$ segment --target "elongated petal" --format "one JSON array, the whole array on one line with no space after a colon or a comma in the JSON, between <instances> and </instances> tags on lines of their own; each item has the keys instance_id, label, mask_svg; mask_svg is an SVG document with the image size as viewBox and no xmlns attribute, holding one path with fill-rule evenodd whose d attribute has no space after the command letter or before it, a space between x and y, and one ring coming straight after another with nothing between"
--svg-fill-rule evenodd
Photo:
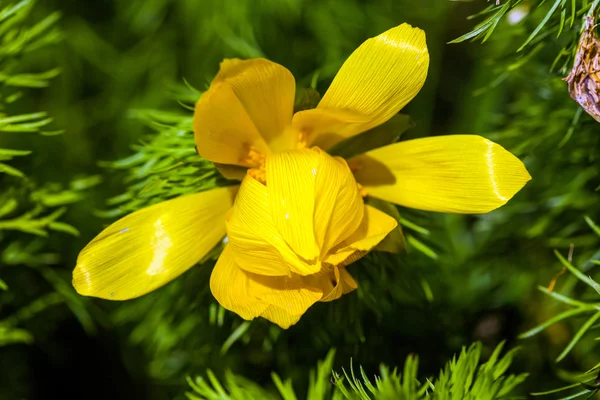
<instances>
[{"instance_id":1,"label":"elongated petal","mask_svg":"<svg viewBox=\"0 0 600 400\"><path fill-rule=\"evenodd\" d=\"M325 261L330 264L338 266L345 266L359 259L371 250L385 238L387 234L397 227L398 223L394 218L371 206L365 204L365 215L359 228L339 246L337 250L329 255Z\"/></svg>"},{"instance_id":2,"label":"elongated petal","mask_svg":"<svg viewBox=\"0 0 600 400\"><path fill-rule=\"evenodd\" d=\"M503 205L519 191L531 177L520 160L500 146L482 137L474 135L450 135L412 140L398 143L371 151L350 161L360 167L354 174L358 182L362 184L369 195L400 205L424 210L457 213L486 213Z\"/></svg>"},{"instance_id":3,"label":"elongated petal","mask_svg":"<svg viewBox=\"0 0 600 400\"><path fill-rule=\"evenodd\" d=\"M296 265L299 269L303 264L292 250L274 224L271 209L267 187L250 176L246 176L240 188L235 205L228 217L227 228L230 246L236 254L236 262L243 270L269 276L282 276L291 274L289 265Z\"/></svg>"},{"instance_id":4,"label":"elongated petal","mask_svg":"<svg viewBox=\"0 0 600 400\"><path fill-rule=\"evenodd\" d=\"M353 52L343 65L320 102L317 108L352 110L371 118L371 128L388 120L409 102L419 92L425 81L428 72L429 58L424 31L406 24L402 24L366 41Z\"/></svg>"},{"instance_id":5,"label":"elongated petal","mask_svg":"<svg viewBox=\"0 0 600 400\"><path fill-rule=\"evenodd\" d=\"M308 142L327 148L343 138L360 133L383 123L393 116L417 95L426 80L429 63L429 58L424 31L406 24L402 24L366 41L353 52L343 65L315 111L305 110L302 116L297 116L304 121L295 121L295 125L299 124L303 126L307 135L312 138ZM329 130L324 125L340 119L334 110L342 110L348 114L346 128L339 130L335 127ZM331 135L319 141L319 133ZM337 134L339 138L332 137L331 134ZM358 122L366 118L366 122Z\"/></svg>"},{"instance_id":6,"label":"elongated petal","mask_svg":"<svg viewBox=\"0 0 600 400\"><path fill-rule=\"evenodd\" d=\"M216 83L226 83L232 90L263 139L273 151L280 151L295 148L298 138L297 134L293 134L287 129L291 122L295 97L295 81L293 76L285 67L265 59L256 59L244 60L234 59L224 61L221 65L221 70L215 79Z\"/></svg>"},{"instance_id":7,"label":"elongated petal","mask_svg":"<svg viewBox=\"0 0 600 400\"><path fill-rule=\"evenodd\" d=\"M212 294L223 307L239 315L246 320L250 320L259 316L270 306L268 303L258 299L250 294L249 289L249 277L236 264L233 256L233 252L229 243L225 247L219 259L212 272L210 280L210 286Z\"/></svg>"},{"instance_id":8,"label":"elongated petal","mask_svg":"<svg viewBox=\"0 0 600 400\"><path fill-rule=\"evenodd\" d=\"M114 300L122 300L134 298L147 293L165 284L175 278L201 260L225 235L225 215L232 205L237 187L226 187L186 196L154 205L135 212L110 225L82 250L78 258L76 267L73 273L73 285L80 294Z\"/></svg>"}]
</instances>

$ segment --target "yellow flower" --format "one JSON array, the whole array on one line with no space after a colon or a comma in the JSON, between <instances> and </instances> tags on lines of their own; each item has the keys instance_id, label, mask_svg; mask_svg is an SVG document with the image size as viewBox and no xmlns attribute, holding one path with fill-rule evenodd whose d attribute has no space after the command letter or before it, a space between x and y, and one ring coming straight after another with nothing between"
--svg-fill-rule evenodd
<instances>
[{"instance_id":1,"label":"yellow flower","mask_svg":"<svg viewBox=\"0 0 600 400\"><path fill-rule=\"evenodd\" d=\"M397 224L391 217L363 203L365 194L404 206L433 211L460 213L486 213L504 204L531 178L522 163L499 145L476 135L456 135L410 140L382 147L344 161L325 152L340 141L371 129L389 120L417 94L426 80L429 59L423 31L403 24L366 41L347 59L316 108L294 113L295 82L291 73L281 65L262 59L224 61L211 85L196 105L194 128L199 154L216 164L225 176L242 181L241 185L211 190L167 201L130 214L107 228L81 252L74 273L74 285L80 294L118 300L140 296L162 286L198 262L227 234L228 242L211 275L211 289L220 304L249 320L260 315L286 328L292 324L316 301L330 301L357 287L345 267L378 244Z\"/></svg>"},{"instance_id":2,"label":"yellow flower","mask_svg":"<svg viewBox=\"0 0 600 400\"><path fill-rule=\"evenodd\" d=\"M243 180L233 208L226 217L228 243L211 276L211 290L221 305L247 319L262 316L285 328L296 322L307 309L317 301L331 301L356 288L356 283L344 267L359 258L381 241L398 223L380 210L365 205L351 172L343 159L332 157L316 148L278 152L267 157L265 173L266 185L249 174Z\"/></svg>"}]
</instances>

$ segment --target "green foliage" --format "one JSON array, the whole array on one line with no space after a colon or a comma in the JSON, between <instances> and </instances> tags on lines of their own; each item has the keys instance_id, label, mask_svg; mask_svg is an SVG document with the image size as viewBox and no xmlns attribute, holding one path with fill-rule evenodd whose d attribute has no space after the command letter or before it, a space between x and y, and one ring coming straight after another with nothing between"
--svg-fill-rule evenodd
<instances>
[{"instance_id":1,"label":"green foliage","mask_svg":"<svg viewBox=\"0 0 600 400\"><path fill-rule=\"evenodd\" d=\"M512 0L459 2L424 0L414 7L414 0L272 0L257 2L230 0L146 0L87 2L49 1L0 2L0 113L0 344L33 342L35 346L2 346L9 370L0 370L0 398L35 398L29 376L49 376L41 385L49 398L172 398L182 393L186 375L211 368L205 380L192 380L189 396L212 399L435 398L475 398L519 396L573 382L572 390L584 397L593 394L596 374L597 291L573 274L593 275L600 239L583 220L600 221L597 155L600 143L597 126L569 97L562 79L570 67L583 19L598 1ZM349 268L359 283L359 290L333 303L315 305L294 328L284 331L261 320L247 322L218 306L208 288L211 260L150 295L124 303L90 301L74 293L69 281L77 252L112 219L157 202L224 184L219 172L194 152L191 107L214 75L222 58L263 56L287 66L295 75L299 90L298 108L312 107L346 57L362 41L404 21L425 29L431 58L428 82L404 112L416 125L398 116L395 129L376 132L378 140L386 141L449 133L475 133L495 141L523 159L534 180L504 208L484 216L439 215L378 204L401 222L406 238L406 255L372 254ZM523 377L505 372L511 352L500 358L496 343L517 340L517 334L536 325L537 330L525 340L515 370L531 372L532 378L515 387ZM332 376L333 353L310 375L314 361L335 347L340 360L359 359L363 368ZM483 22L452 45L445 44L465 32L464 16L470 14ZM431 378L446 359L474 340L483 341L449 362L436 379ZM14 360L30 360L34 347L53 360L42 366ZM113 381L116 375L135 383L135 392L127 392L126 385L97 385L97 381ZM375 379L365 375L382 364L392 365L411 354L400 371L382 367ZM356 152L374 144L372 133L355 139ZM557 289L544 289L563 268L572 272L558 278ZM61 30L55 28L56 10L62 11ZM82 331L61 344L60 335ZM98 329L99 338L88 338L80 326L90 333ZM108 387L119 387L119 394L104 394ZM75 329L59 325L74 320ZM73 362L75 352L86 355ZM92 178L71 179L85 173Z\"/></svg>"},{"instance_id":2,"label":"green foliage","mask_svg":"<svg viewBox=\"0 0 600 400\"><path fill-rule=\"evenodd\" d=\"M224 181L212 163L201 158L196 152L192 129L192 113L178 113L153 110L136 110L131 112L131 116L152 129L154 133L149 135L133 148L136 153L120 160L102 163L105 167L126 172L125 179L128 188L126 192L107 200L107 204L115 208L99 214L105 217L119 216L151 204L181 195L189 194L213 188Z\"/></svg>"},{"instance_id":3,"label":"green foliage","mask_svg":"<svg viewBox=\"0 0 600 400\"><path fill-rule=\"evenodd\" d=\"M556 359L556 363L562 361L585 336L600 326L596 321L600 318L599 303L597 299L591 300L577 300L584 297L588 292L600 295L600 286L597 282L577 268L573 264L557 251L554 252L564 268L562 272L569 271L571 279L564 283L562 293L540 286L539 290L546 295L568 307L568 309L556 315L545 322L528 331L521 334L521 338L528 338L538 334L553 325L563 321L585 315L586 318L570 341ZM564 398L576 398L582 396L589 399L600 390L597 377L600 366L600 362L585 373L574 376L575 384L549 391L536 393L538 395L548 395L575 388L580 390ZM586 215L585 221L600 238L600 228ZM600 261L596 260L596 253L593 258L584 263L583 267L587 270L590 266L599 265ZM578 286L584 284L583 290Z\"/></svg>"},{"instance_id":4,"label":"green foliage","mask_svg":"<svg viewBox=\"0 0 600 400\"><path fill-rule=\"evenodd\" d=\"M239 322L237 317L216 304L208 288L208 277L214 261L220 253L222 246L217 246L204 262L192 270L185 280L176 281L150 295L123 304L110 316L114 325L130 331L128 335L131 342L143 345L151 361L148 370L149 375L157 379L169 379L192 367L205 367L207 362L195 359L186 353L209 352L211 348L220 348L220 353L235 359L235 355L227 354L234 344L248 345L252 341L260 342L263 349L276 347L281 340L279 328L269 327L265 336L267 321ZM170 96L182 106L184 111L172 112L153 110L135 110L128 114L148 127L148 133L132 148L133 154L113 162L101 162L102 167L114 170L124 177L125 192L107 200L109 210L96 213L101 217L114 218L164 200L228 184L212 163L206 161L196 153L192 127L192 115L189 104L199 93L188 86L174 86ZM406 280L407 272L393 268L400 256L396 254L368 255L359 263L364 270L363 285L368 286L367 280L378 286L377 281L388 274L394 277L388 286L380 290L396 299L391 301L366 293L365 305L348 309L335 303L333 308L320 311L334 313L336 319L347 318L358 339L363 337L360 318L369 311L379 314L391 312L397 299L430 298L432 294L426 280L416 276L410 280L410 292L398 293L396 285L392 284L402 274ZM337 155L352 156L362 146L373 147L394 142L415 123L406 115L399 115L382 126L367 132L376 136L367 141L366 136L360 135L347 141L348 149L333 151ZM430 232L408 219L414 217L409 211L400 215L397 207L386 202L371 201L372 205L385 210L407 228L406 238L410 241L412 250L433 258L437 257L435 251L422 241ZM383 245L388 250L399 251L405 248L404 236L400 227ZM331 327L322 326L319 340L332 341ZM197 330L212 331L201 337L188 338L189 333ZM189 312L190 308L197 310L192 316ZM150 316L140 319L140 315Z\"/></svg>"},{"instance_id":5,"label":"green foliage","mask_svg":"<svg viewBox=\"0 0 600 400\"><path fill-rule=\"evenodd\" d=\"M47 127L52 121L45 112L38 112L15 115L7 115L12 105L24 95L24 88L42 88L49 85L49 80L55 77L58 73L58 69L37 73L23 72L20 60L23 55L60 40L61 36L55 25L59 17L58 13L50 14L44 19L31 26L22 23L27 19L35 4L34 0L23 0L5 5L0 3L0 15L0 144L3 144L2 135L11 132L53 134L57 132L42 131L42 128ZM18 169L3 162L11 160L15 157L29 155L31 151L0 148L0 174L7 174L17 177L24 178L24 173Z\"/></svg>"},{"instance_id":6,"label":"green foliage","mask_svg":"<svg viewBox=\"0 0 600 400\"><path fill-rule=\"evenodd\" d=\"M559 73L566 74L573 62L579 38L577 24L583 29L586 15L594 15L600 1L558 0L547 1L543 0L528 1L518 0L507 0L501 4L490 5L484 10L470 17L475 18L490 14L485 20L475 26L473 30L455 39L449 43L459 43L471 39L486 42L500 23L511 25L529 25L534 24L535 28L530 32L525 40L515 51L519 52L528 49L513 62L506 73L513 71L534 58L537 53L558 39L562 47L552 64L552 69L558 68ZM520 33L523 33L521 29L514 29Z\"/></svg>"},{"instance_id":7,"label":"green foliage","mask_svg":"<svg viewBox=\"0 0 600 400\"><path fill-rule=\"evenodd\" d=\"M524 260L535 268L553 266L544 275L537 274L538 290L557 302L538 302L534 296L529 299L534 305L527 328L536 326L520 335L526 345L539 346L548 357L559 363L556 371L561 380L574 383L566 387L539 393L540 388L558 386L545 383L538 386L535 394L556 396L563 390L572 390L565 398L591 398L596 393L597 357L594 350L596 344L590 335L598 326L598 300L582 300L595 296L595 281L591 278L600 246L600 237L590 231L596 225L591 221L600 219L596 205L599 198L596 179L600 171L595 160L598 147L597 125L569 98L566 84L560 80L571 67L580 32L586 16L597 12L598 1L511 2L511 12L518 10L522 19L515 23L508 12L489 40L497 54L488 53L491 73L484 74L475 93L479 99L487 98L508 99L504 105L499 105L500 101L489 100L501 113L494 123L481 123L494 132L486 136L517 148L516 152L524 157L529 170L534 178L520 212L526 214L526 227L512 232L518 236L519 248L507 254L507 259ZM563 76L548 74L549 69L558 72ZM477 106L477 112L484 112L485 106ZM532 345L533 336L542 343ZM495 230L496 241L503 233ZM496 15L501 9L492 5ZM527 248L536 250L528 256ZM556 258L550 259L546 256L553 253ZM567 270L571 276L562 277ZM534 206L528 210L525 204Z\"/></svg>"},{"instance_id":8,"label":"green foliage","mask_svg":"<svg viewBox=\"0 0 600 400\"><path fill-rule=\"evenodd\" d=\"M360 377L356 376L352 365L349 374L346 370L341 374L335 373L331 376L335 353L333 349L311 374L307 390L303 391L307 400L339 400L343 399L356 400L411 400L424 399L447 400L461 399L468 400L491 400L505 398L512 393L514 389L526 379L527 374L513 375L506 375L506 371L512 362L516 349L510 351L500 358L504 344L498 346L487 361L480 365L482 347L481 343L476 343L467 348L463 348L459 356L449 361L436 379L430 378L419 382L418 371L418 357L413 355L406 359L402 374L383 365L380 368L380 374L374 378L374 383L367 376L364 369L360 367ZM225 371L225 385L221 384L213 372L208 369L207 380L199 376L194 380L188 378L188 384L195 393L185 393L189 400L241 400L270 399L295 400L302 397L297 396L290 379L283 381L276 373L272 373L272 379L278 394L253 382L235 375L230 371Z\"/></svg>"},{"instance_id":9,"label":"green foliage","mask_svg":"<svg viewBox=\"0 0 600 400\"><path fill-rule=\"evenodd\" d=\"M39 186L27 178L25 173L7 163L18 157L31 157L31 151L0 148L0 238L0 276L11 275L9 268L31 267L53 288L50 292L34 293L17 297L6 292L11 290L11 285L0 279L0 289L6 293L0 293L0 310L9 309L17 310L8 315L4 312L0 324L0 347L15 343L33 343L34 336L17 325L32 319L54 305L65 303L79 318L89 332L93 332L94 325L80 298L76 297L70 285L49 267L60 259L60 254L49 252L47 239L49 235L56 233L78 236L79 232L74 226L61 220L67 210L67 206L82 199L86 190L100 182L98 177L83 177L72 181L67 189L60 184L46 184ZM37 73L23 71L23 56L55 43L61 39L60 31L55 27L59 13L53 13L31 25L28 20L36 5L34 0L24 0L19 2L1 4L0 13L0 144L9 142L8 136L35 133L50 136L61 132L42 131L54 121L46 112L31 112L11 114L12 110L17 108L20 102L33 95L26 89L37 89L47 87L50 80L58 74L58 69Z\"/></svg>"}]
</instances>

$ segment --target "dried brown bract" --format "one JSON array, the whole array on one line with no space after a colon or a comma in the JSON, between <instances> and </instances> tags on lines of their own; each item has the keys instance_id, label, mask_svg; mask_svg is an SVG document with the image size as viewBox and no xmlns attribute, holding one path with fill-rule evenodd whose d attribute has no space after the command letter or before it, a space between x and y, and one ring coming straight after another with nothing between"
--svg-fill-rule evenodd
<instances>
[{"instance_id":1,"label":"dried brown bract","mask_svg":"<svg viewBox=\"0 0 600 400\"><path fill-rule=\"evenodd\" d=\"M600 42L595 32L594 17L588 16L586 22L586 27L580 38L573 68L570 73L565 79L568 84L570 95L586 112L600 123Z\"/></svg>"}]
</instances>

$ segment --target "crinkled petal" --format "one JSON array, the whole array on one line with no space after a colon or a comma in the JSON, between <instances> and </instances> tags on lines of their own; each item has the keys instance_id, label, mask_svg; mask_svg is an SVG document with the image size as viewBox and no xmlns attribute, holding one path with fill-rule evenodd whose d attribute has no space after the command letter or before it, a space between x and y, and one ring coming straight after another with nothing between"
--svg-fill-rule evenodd
<instances>
[{"instance_id":1,"label":"crinkled petal","mask_svg":"<svg viewBox=\"0 0 600 400\"><path fill-rule=\"evenodd\" d=\"M272 305L270 305L260 316L276 324L282 328L287 329L291 326L296 324L300 319L302 315L300 314L291 314L279 307Z\"/></svg>"},{"instance_id":2,"label":"crinkled petal","mask_svg":"<svg viewBox=\"0 0 600 400\"><path fill-rule=\"evenodd\" d=\"M338 299L343 295L355 290L358 286L354 279L344 267L334 266L328 273L329 276L322 282L324 297L319 301L324 302L330 302Z\"/></svg>"},{"instance_id":3,"label":"crinkled petal","mask_svg":"<svg viewBox=\"0 0 600 400\"><path fill-rule=\"evenodd\" d=\"M370 196L376 197L403 206L425 210L442 212L475 214L489 212L503 205L515 195L531 178L522 162L512 154L499 145L480 136L472 135L451 135L411 140L390 145L366 153L349 161L358 167L355 176Z\"/></svg>"},{"instance_id":4,"label":"crinkled petal","mask_svg":"<svg viewBox=\"0 0 600 400\"><path fill-rule=\"evenodd\" d=\"M318 172L316 176L315 189L314 232L322 254L326 254L331 249L349 237L360 225L363 219L364 209L364 202L361 196L354 178L345 160L337 157L333 158L321 153Z\"/></svg>"},{"instance_id":5,"label":"crinkled petal","mask_svg":"<svg viewBox=\"0 0 600 400\"><path fill-rule=\"evenodd\" d=\"M210 283L211 292L218 302L225 308L236 313L246 320L250 320L261 315L269 306L269 304L251 295L249 292L250 279L246 273L236 265L232 250L230 245L226 245L222 253L211 274Z\"/></svg>"},{"instance_id":6,"label":"crinkled petal","mask_svg":"<svg viewBox=\"0 0 600 400\"><path fill-rule=\"evenodd\" d=\"M340 272L338 267L334 266L328 273L329 277L326 277L327 282L322 282L328 286L326 291L324 291L324 295L320 301L323 302L328 302L339 299L342 295L342 287L340 277Z\"/></svg>"},{"instance_id":7,"label":"crinkled petal","mask_svg":"<svg viewBox=\"0 0 600 400\"><path fill-rule=\"evenodd\" d=\"M310 283L312 281L294 273L291 277L272 277L259 275L251 273L247 273L250 279L249 288L249 293L253 296L271 305L276 306L283 310L287 313L293 315L303 315L309 307L322 298L324 292Z\"/></svg>"},{"instance_id":8,"label":"crinkled petal","mask_svg":"<svg viewBox=\"0 0 600 400\"><path fill-rule=\"evenodd\" d=\"M285 67L265 59L252 59L248 60L230 59L223 62L219 73L214 81L227 83L252 121L259 133L272 151L281 151L295 148L299 136L288 130L292 117L295 98L295 81L293 75Z\"/></svg>"},{"instance_id":9,"label":"crinkled petal","mask_svg":"<svg viewBox=\"0 0 600 400\"><path fill-rule=\"evenodd\" d=\"M339 267L340 273L340 280L342 288L342 294L346 294L356 289L357 289L358 285L357 283L350 273L343 267Z\"/></svg>"},{"instance_id":10,"label":"crinkled petal","mask_svg":"<svg viewBox=\"0 0 600 400\"><path fill-rule=\"evenodd\" d=\"M363 219L364 204L353 175L344 160L332 157L319 149L315 148L273 154L266 159L267 188L273 222L277 230L297 255L306 262L299 268L291 265L291 271L302 275L310 275L321 271L321 258L358 229Z\"/></svg>"},{"instance_id":11,"label":"crinkled petal","mask_svg":"<svg viewBox=\"0 0 600 400\"><path fill-rule=\"evenodd\" d=\"M159 203L130 214L114 223L103 231L80 252L73 274L73 285L79 294L115 300L124 300L137 297L156 289L177 277L198 262L225 236L225 215L232 205L237 186L215 189Z\"/></svg>"},{"instance_id":12,"label":"crinkled petal","mask_svg":"<svg viewBox=\"0 0 600 400\"><path fill-rule=\"evenodd\" d=\"M316 177L319 172L319 155L313 150L306 149L294 151L277 153L267 158L266 163L267 188L270 207L270 212L275 229L279 232L294 252L308 263L303 268L293 272L304 275L313 274L320 270L319 260L320 250L315 237L314 217L315 201L315 185Z\"/></svg>"},{"instance_id":13,"label":"crinkled petal","mask_svg":"<svg viewBox=\"0 0 600 400\"><path fill-rule=\"evenodd\" d=\"M328 256L325 262L333 265L342 266L348 265L353 262L359 259L371 250L385 238L387 234L397 227L398 223L394 218L369 205L365 205L365 215L359 228L339 246L339 248Z\"/></svg>"},{"instance_id":14,"label":"crinkled petal","mask_svg":"<svg viewBox=\"0 0 600 400\"><path fill-rule=\"evenodd\" d=\"M424 84L428 72L429 58L424 31L406 24L402 24L366 41L353 52L343 65L320 102L316 110L307 110L300 115L294 125L303 127L309 138L308 142L326 148L345 138L365 131L381 124L392 117L414 98ZM347 125L344 129L337 128L340 115L335 113L340 109L346 113ZM330 136L320 138L320 134ZM329 130L327 124L332 126Z\"/></svg>"},{"instance_id":15,"label":"crinkled petal","mask_svg":"<svg viewBox=\"0 0 600 400\"><path fill-rule=\"evenodd\" d=\"M222 306L248 320L261 316L271 321L286 329L297 322L310 306L321 299L323 294L320 288L312 286L312 279L299 276L295 274L289 277L282 277L264 276L248 272L236 266L236 255L231 246L227 244L211 275L210 285L213 295Z\"/></svg>"},{"instance_id":16,"label":"crinkled petal","mask_svg":"<svg viewBox=\"0 0 600 400\"><path fill-rule=\"evenodd\" d=\"M289 265L296 265L299 269L303 265L275 225L271 213L271 206L267 187L253 178L247 175L242 183L234 206L227 218L227 229L230 246L236 254L236 263L244 270L258 274L273 276L291 275Z\"/></svg>"},{"instance_id":17,"label":"crinkled petal","mask_svg":"<svg viewBox=\"0 0 600 400\"><path fill-rule=\"evenodd\" d=\"M234 206L227 219L227 229L231 246L235 252L238 265L246 271L269 276L281 276L295 274L306 276L321 272L323 258L361 228L365 211L364 204L355 180L346 162L340 158L335 158L318 149L314 148L275 153L266 158L266 186L249 175L243 181Z\"/></svg>"},{"instance_id":18,"label":"crinkled petal","mask_svg":"<svg viewBox=\"0 0 600 400\"><path fill-rule=\"evenodd\" d=\"M226 81L217 81L212 83L210 88L204 93L196 104L193 123L194 127L196 146L199 154L212 162L250 167L255 166L249 161L248 156L251 149L263 154L268 154L269 149L265 141L255 126L251 118L230 84Z\"/></svg>"}]
</instances>

